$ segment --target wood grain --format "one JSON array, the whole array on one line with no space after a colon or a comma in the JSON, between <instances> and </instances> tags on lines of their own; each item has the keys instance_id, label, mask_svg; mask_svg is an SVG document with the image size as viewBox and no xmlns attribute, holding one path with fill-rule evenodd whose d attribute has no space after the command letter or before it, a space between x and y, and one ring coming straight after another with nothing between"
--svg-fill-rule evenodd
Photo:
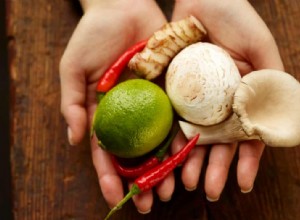
<instances>
[{"instance_id":1,"label":"wood grain","mask_svg":"<svg viewBox=\"0 0 300 220\"><path fill-rule=\"evenodd\" d=\"M7 0L8 8L8 21L9 51L11 86L11 127L11 157L14 219L19 220L62 219L66 220L81 219L102 219L109 210L101 194L98 186L96 174L92 165L88 140L84 141L80 146L74 147L69 146L66 137L66 125L60 113L60 85L58 71L60 58L75 27L82 14L72 0L59 0L47 1L39 0L17 1ZM219 202L211 203L206 201L203 186L203 174L196 192L186 192L180 180L180 168L176 172L176 189L171 201L167 202L160 202L156 196L151 214L142 215L137 212L131 201L125 207L111 219L165 219L184 219L188 220L197 219L249 219L289 220L300 219L299 205L300 201L300 148L282 149L275 149L267 148L264 153L253 191L248 194L242 194L238 187L236 179L236 157L233 163L226 186ZM300 80L300 22L300 4L298 0L254 0L250 1L266 23L275 37L287 71ZM172 1L160 1L160 5L170 18L172 7Z\"/></svg>"}]
</instances>

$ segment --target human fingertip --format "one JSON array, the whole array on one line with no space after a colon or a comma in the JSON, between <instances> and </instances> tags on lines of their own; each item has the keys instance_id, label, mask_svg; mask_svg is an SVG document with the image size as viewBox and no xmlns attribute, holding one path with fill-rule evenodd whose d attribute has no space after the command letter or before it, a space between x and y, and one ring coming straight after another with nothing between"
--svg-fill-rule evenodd
<instances>
[{"instance_id":1,"label":"human fingertip","mask_svg":"<svg viewBox=\"0 0 300 220\"><path fill-rule=\"evenodd\" d=\"M163 202L169 202L170 201L172 197L165 197L167 198L160 197L159 199Z\"/></svg>"},{"instance_id":2,"label":"human fingertip","mask_svg":"<svg viewBox=\"0 0 300 220\"><path fill-rule=\"evenodd\" d=\"M68 141L71 146L75 146L76 144L74 140L74 137L73 132L69 126L68 125L67 131Z\"/></svg>"},{"instance_id":3,"label":"human fingertip","mask_svg":"<svg viewBox=\"0 0 300 220\"><path fill-rule=\"evenodd\" d=\"M137 210L139 213L144 215L150 213L151 211L151 209L146 210L142 210L138 209Z\"/></svg>"},{"instance_id":4,"label":"human fingertip","mask_svg":"<svg viewBox=\"0 0 300 220\"><path fill-rule=\"evenodd\" d=\"M217 202L219 199L219 197L215 198L212 198L208 196L206 196L206 199L210 202Z\"/></svg>"},{"instance_id":5,"label":"human fingertip","mask_svg":"<svg viewBox=\"0 0 300 220\"><path fill-rule=\"evenodd\" d=\"M191 187L189 187L185 186L185 189L190 192L193 191L195 191L197 188L197 186Z\"/></svg>"},{"instance_id":6,"label":"human fingertip","mask_svg":"<svg viewBox=\"0 0 300 220\"><path fill-rule=\"evenodd\" d=\"M250 193L252 191L253 187L253 186L247 189L242 189L241 187L241 192L245 194L248 193Z\"/></svg>"}]
</instances>

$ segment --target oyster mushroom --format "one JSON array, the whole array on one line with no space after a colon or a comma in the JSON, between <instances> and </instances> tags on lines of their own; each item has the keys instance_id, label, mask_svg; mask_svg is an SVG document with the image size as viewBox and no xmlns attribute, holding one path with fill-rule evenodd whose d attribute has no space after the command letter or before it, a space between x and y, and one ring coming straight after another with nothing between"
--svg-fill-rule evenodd
<instances>
[{"instance_id":1,"label":"oyster mushroom","mask_svg":"<svg viewBox=\"0 0 300 220\"><path fill-rule=\"evenodd\" d=\"M188 139L197 133L201 134L198 144L226 143L245 140L256 139L263 141L266 145L274 147L291 147L300 145L300 83L293 77L290 74L280 71L266 69L252 72L242 78L241 82L235 93L233 101L233 114L226 120L218 124L206 127L197 125L182 121L179 122L181 128Z\"/></svg>"},{"instance_id":2,"label":"oyster mushroom","mask_svg":"<svg viewBox=\"0 0 300 220\"><path fill-rule=\"evenodd\" d=\"M234 93L240 83L241 77L235 63L227 52L218 46L208 43L199 42L191 45L182 50L178 55L173 58L168 68L166 76L166 91L171 101L174 108L178 114L186 120L193 123L206 126L218 123L226 119L232 112L232 105Z\"/></svg>"}]
</instances>

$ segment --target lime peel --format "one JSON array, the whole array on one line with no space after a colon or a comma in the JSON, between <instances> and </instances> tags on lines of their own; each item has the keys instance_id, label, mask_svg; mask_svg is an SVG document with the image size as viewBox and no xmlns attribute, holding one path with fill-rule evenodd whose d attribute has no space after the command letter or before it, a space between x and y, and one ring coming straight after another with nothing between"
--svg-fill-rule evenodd
<instances>
[{"instance_id":1,"label":"lime peel","mask_svg":"<svg viewBox=\"0 0 300 220\"><path fill-rule=\"evenodd\" d=\"M97 138L103 144L99 145L105 150L119 157L128 158L139 157L151 151L159 145L167 136L171 128L173 120L173 110L169 99L165 92L157 85L149 81L142 79L131 79L119 84L109 91L101 100L97 107L94 117L91 131L96 133Z\"/></svg>"}]
</instances>

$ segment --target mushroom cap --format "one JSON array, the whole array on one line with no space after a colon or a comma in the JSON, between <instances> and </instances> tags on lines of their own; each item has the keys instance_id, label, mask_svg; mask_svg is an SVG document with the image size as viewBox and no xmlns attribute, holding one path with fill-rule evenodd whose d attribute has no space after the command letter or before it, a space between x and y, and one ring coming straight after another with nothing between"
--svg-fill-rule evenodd
<instances>
[{"instance_id":1,"label":"mushroom cap","mask_svg":"<svg viewBox=\"0 0 300 220\"><path fill-rule=\"evenodd\" d=\"M258 135L265 144L276 147L288 147L300 145L300 83L293 77L289 74L281 71L267 69L252 72L243 77L240 85L235 94L234 99L233 110L238 116L242 124L242 127L248 136Z\"/></svg>"},{"instance_id":2,"label":"mushroom cap","mask_svg":"<svg viewBox=\"0 0 300 220\"><path fill-rule=\"evenodd\" d=\"M182 50L178 55L174 57L168 68L166 76L166 91L170 99L175 110L181 117L190 122L201 125L212 125L220 122L226 119L232 112L233 95L240 82L241 78L238 70L234 62L228 53L218 46L208 43L199 42L191 45Z\"/></svg>"}]
</instances>

